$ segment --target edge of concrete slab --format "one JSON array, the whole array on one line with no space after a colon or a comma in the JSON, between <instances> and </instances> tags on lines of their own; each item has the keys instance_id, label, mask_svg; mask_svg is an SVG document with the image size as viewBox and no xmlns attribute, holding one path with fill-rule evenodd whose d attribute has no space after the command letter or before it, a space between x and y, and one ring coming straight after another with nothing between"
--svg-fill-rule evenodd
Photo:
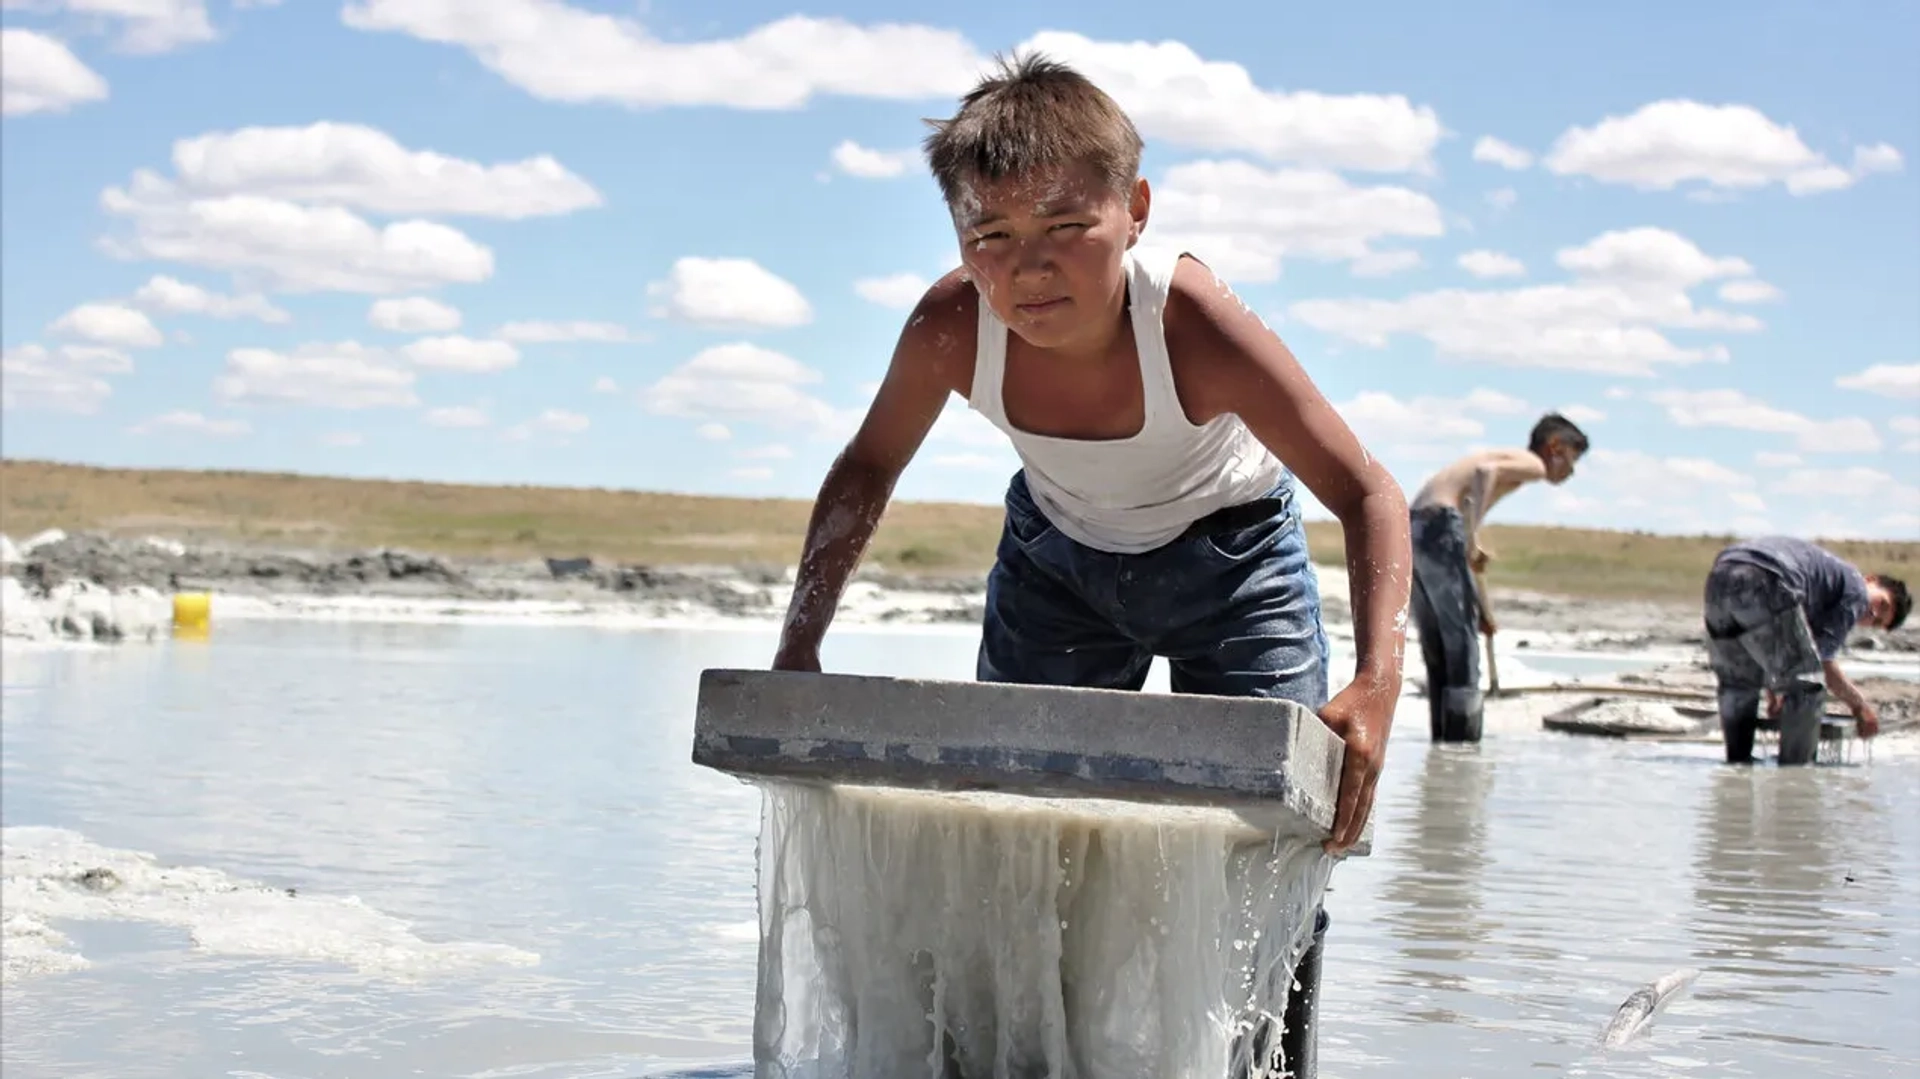
<instances>
[{"instance_id":1,"label":"edge of concrete slab","mask_svg":"<svg viewBox=\"0 0 1920 1079\"><path fill-rule=\"evenodd\" d=\"M701 673L692 752L693 763L739 776L950 791L994 791L1043 797L1087 797L1237 810L1271 834L1329 834L1345 746L1311 710L1286 700L721 668ZM1369 853L1372 824L1352 855Z\"/></svg>"}]
</instances>

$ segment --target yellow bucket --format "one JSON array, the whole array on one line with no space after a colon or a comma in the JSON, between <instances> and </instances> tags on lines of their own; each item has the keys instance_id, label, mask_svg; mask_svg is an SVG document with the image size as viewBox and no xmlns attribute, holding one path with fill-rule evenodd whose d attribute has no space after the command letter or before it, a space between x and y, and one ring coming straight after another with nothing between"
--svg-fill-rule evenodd
<instances>
[{"instance_id":1,"label":"yellow bucket","mask_svg":"<svg viewBox=\"0 0 1920 1079\"><path fill-rule=\"evenodd\" d=\"M204 634L209 627L211 610L211 597L208 592L178 593L173 598L173 618L175 630L193 634Z\"/></svg>"}]
</instances>

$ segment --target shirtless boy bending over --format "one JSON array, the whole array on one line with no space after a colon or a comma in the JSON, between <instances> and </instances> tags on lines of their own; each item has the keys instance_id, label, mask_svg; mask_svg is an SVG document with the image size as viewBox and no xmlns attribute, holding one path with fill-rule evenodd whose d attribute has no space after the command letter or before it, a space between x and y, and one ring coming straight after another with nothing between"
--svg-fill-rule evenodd
<instances>
[{"instance_id":1,"label":"shirtless boy bending over","mask_svg":"<svg viewBox=\"0 0 1920 1079\"><path fill-rule=\"evenodd\" d=\"M1415 497L1410 513L1414 564L1411 604L1426 670L1432 740L1473 743L1480 740L1483 714L1479 677L1479 632L1491 636L1496 628L1482 601L1474 575L1483 571L1491 555L1480 542L1480 530L1493 506L1522 485L1541 480L1557 485L1565 482L1589 447L1588 438L1574 423L1553 412L1534 425L1527 449L1493 449L1461 458L1434 475Z\"/></svg>"}]
</instances>

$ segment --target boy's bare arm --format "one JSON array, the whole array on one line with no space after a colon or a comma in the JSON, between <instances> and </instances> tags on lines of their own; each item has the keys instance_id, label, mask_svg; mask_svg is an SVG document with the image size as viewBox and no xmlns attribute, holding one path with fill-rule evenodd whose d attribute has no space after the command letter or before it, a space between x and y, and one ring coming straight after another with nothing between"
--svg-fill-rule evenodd
<instances>
[{"instance_id":1,"label":"boy's bare arm","mask_svg":"<svg viewBox=\"0 0 1920 1079\"><path fill-rule=\"evenodd\" d=\"M1358 840L1370 810L1401 685L1411 558L1410 527L1404 494L1385 467L1367 451L1282 342L1202 265L1182 260L1166 315L1170 343L1179 340L1178 354L1194 360L1189 403L1207 416L1234 412L1339 519L1344 527L1357 656L1356 678L1323 709L1322 716L1347 745L1330 851L1341 852Z\"/></svg>"},{"instance_id":2,"label":"boy's bare arm","mask_svg":"<svg viewBox=\"0 0 1920 1079\"><path fill-rule=\"evenodd\" d=\"M1829 692L1844 704L1861 722L1861 734L1871 737L1867 728L1870 723L1877 732L1877 711L1835 660L1825 660L1822 665L1825 683Z\"/></svg>"},{"instance_id":3,"label":"boy's bare arm","mask_svg":"<svg viewBox=\"0 0 1920 1079\"><path fill-rule=\"evenodd\" d=\"M936 421L950 393L964 384L960 361L971 359L973 307L970 284L955 274L933 285L909 316L880 387L859 429L830 467L822 483L812 511L774 665L776 669L819 670L818 650L849 580L876 529L898 479Z\"/></svg>"}]
</instances>

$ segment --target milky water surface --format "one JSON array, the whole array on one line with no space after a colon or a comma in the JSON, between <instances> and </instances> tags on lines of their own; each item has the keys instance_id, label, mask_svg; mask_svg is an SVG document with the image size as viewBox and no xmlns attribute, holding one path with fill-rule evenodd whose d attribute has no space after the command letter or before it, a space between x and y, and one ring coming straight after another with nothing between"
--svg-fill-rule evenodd
<instances>
[{"instance_id":1,"label":"milky water surface","mask_svg":"<svg viewBox=\"0 0 1920 1079\"><path fill-rule=\"evenodd\" d=\"M227 622L206 642L6 655L0 812L8 829L9 948L24 956L23 913L65 936L46 948L75 968L18 972L0 992L0 1068L8 1076L731 1076L749 1073L757 792L687 762L698 671L766 662L772 630L603 630L575 627ZM1920 1067L1920 771L1914 758L1880 754L1868 767L1745 771L1716 764L1713 747L1639 745L1500 729L1479 747L1429 747L1419 700L1408 700L1381 785L1375 855L1343 864L1334 875L1320 1038L1322 1076L1887 1076ZM825 661L841 671L967 678L973 641L966 634L850 630L832 635ZM1615 1006L1638 985L1685 965L1703 974L1640 1043L1608 1053L1594 1044ZM174 868L164 896L134 881L120 893L48 907L59 850L136 872Z\"/></svg>"}]
</instances>

